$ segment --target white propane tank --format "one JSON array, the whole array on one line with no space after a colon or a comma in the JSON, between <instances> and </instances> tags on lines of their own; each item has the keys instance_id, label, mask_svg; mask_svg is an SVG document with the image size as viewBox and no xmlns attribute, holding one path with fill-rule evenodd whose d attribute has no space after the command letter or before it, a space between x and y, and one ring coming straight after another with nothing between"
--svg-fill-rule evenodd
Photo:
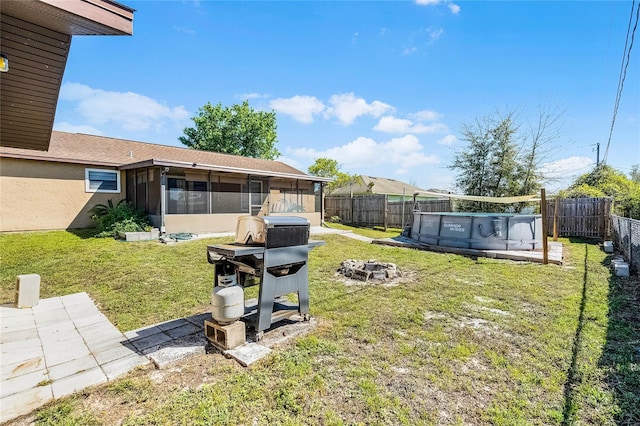
<instances>
[{"instance_id":1,"label":"white propane tank","mask_svg":"<svg viewBox=\"0 0 640 426\"><path fill-rule=\"evenodd\" d=\"M244 315L244 294L243 289L237 282L235 275L220 275L218 278L218 285L214 286L212 293L212 315L213 319L222 324L228 324L234 322Z\"/></svg>"}]
</instances>

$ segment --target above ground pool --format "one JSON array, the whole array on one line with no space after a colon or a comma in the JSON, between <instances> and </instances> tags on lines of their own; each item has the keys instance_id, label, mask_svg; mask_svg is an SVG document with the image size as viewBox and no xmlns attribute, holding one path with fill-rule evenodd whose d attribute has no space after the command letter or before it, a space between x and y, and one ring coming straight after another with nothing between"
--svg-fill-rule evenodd
<instances>
[{"instance_id":1,"label":"above ground pool","mask_svg":"<svg viewBox=\"0 0 640 426\"><path fill-rule=\"evenodd\" d=\"M542 215L511 214L497 213L429 213L415 212L410 237L419 242L426 244L450 247L490 250L533 250L542 249Z\"/></svg>"}]
</instances>

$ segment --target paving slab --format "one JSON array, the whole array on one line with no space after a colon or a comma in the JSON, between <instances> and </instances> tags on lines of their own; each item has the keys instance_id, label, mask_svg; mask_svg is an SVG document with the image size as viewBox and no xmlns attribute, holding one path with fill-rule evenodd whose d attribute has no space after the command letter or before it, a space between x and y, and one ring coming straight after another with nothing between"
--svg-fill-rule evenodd
<instances>
[{"instance_id":1,"label":"paving slab","mask_svg":"<svg viewBox=\"0 0 640 426\"><path fill-rule=\"evenodd\" d=\"M2 304L0 307L0 319L3 320L9 318L29 317L33 317L33 313L32 308L18 308L13 304Z\"/></svg>"},{"instance_id":2,"label":"paving slab","mask_svg":"<svg viewBox=\"0 0 640 426\"><path fill-rule=\"evenodd\" d=\"M34 312L34 317L37 325L40 326L40 325L47 326L56 325L69 322L70 318L65 308L63 308L48 310Z\"/></svg>"},{"instance_id":3,"label":"paving slab","mask_svg":"<svg viewBox=\"0 0 640 426\"><path fill-rule=\"evenodd\" d=\"M101 368L108 380L113 380L127 373L137 367L150 364L152 362L147 357L136 354L132 354L122 358L120 358L105 364L101 365Z\"/></svg>"},{"instance_id":4,"label":"paving slab","mask_svg":"<svg viewBox=\"0 0 640 426\"><path fill-rule=\"evenodd\" d=\"M25 360L44 356L44 355L40 339L34 338L36 339L29 339L0 344L1 360L3 364L13 364Z\"/></svg>"},{"instance_id":5,"label":"paving slab","mask_svg":"<svg viewBox=\"0 0 640 426\"><path fill-rule=\"evenodd\" d=\"M72 317L71 319L76 328L81 328L86 327L91 325L107 323L109 321L106 316L98 312L90 313L88 312L86 316Z\"/></svg>"},{"instance_id":6,"label":"paving slab","mask_svg":"<svg viewBox=\"0 0 640 426\"><path fill-rule=\"evenodd\" d=\"M52 386L50 385L39 386L5 397L0 400L0 422L5 422L14 418L28 413L34 410L52 400L53 398Z\"/></svg>"},{"instance_id":7,"label":"paving slab","mask_svg":"<svg viewBox=\"0 0 640 426\"><path fill-rule=\"evenodd\" d=\"M63 304L67 308L76 305L84 304L85 306L89 306L88 304L94 305L94 303L86 292L81 292L73 294L62 296L60 298Z\"/></svg>"},{"instance_id":8,"label":"paving slab","mask_svg":"<svg viewBox=\"0 0 640 426\"><path fill-rule=\"evenodd\" d=\"M48 376L47 371L43 369L43 370L36 371L8 379L3 381L0 390L0 398L3 398L9 395L25 391L36 386L38 384L48 380Z\"/></svg>"},{"instance_id":9,"label":"paving slab","mask_svg":"<svg viewBox=\"0 0 640 426\"><path fill-rule=\"evenodd\" d=\"M57 365L48 368L49 376L50 379L55 381L69 376L99 367L98 363L93 355L89 354L79 358L61 363Z\"/></svg>"},{"instance_id":10,"label":"paving slab","mask_svg":"<svg viewBox=\"0 0 640 426\"><path fill-rule=\"evenodd\" d=\"M170 336L162 332L150 335L149 336L137 339L131 339L129 340L132 345L135 346L137 350L145 354L152 352L156 350L162 345L167 343L173 340Z\"/></svg>"},{"instance_id":11,"label":"paving slab","mask_svg":"<svg viewBox=\"0 0 640 426\"><path fill-rule=\"evenodd\" d=\"M203 334L192 334L173 341L173 342L149 354L148 357L154 364L157 368L162 369L180 360L193 355L206 353L205 349L207 341Z\"/></svg>"},{"instance_id":12,"label":"paving slab","mask_svg":"<svg viewBox=\"0 0 640 426\"><path fill-rule=\"evenodd\" d=\"M47 345L48 346L53 345L64 346L67 342L82 339L81 336L75 327L70 323L65 324L60 324L60 327L52 327L45 330L41 329L38 330L38 334L43 346Z\"/></svg>"},{"instance_id":13,"label":"paving slab","mask_svg":"<svg viewBox=\"0 0 640 426\"><path fill-rule=\"evenodd\" d=\"M35 313L42 311L46 311L56 309L60 309L65 308L60 297L55 297L53 298L45 299L41 299L37 305L32 308L32 312Z\"/></svg>"},{"instance_id":14,"label":"paving slab","mask_svg":"<svg viewBox=\"0 0 640 426\"><path fill-rule=\"evenodd\" d=\"M45 361L48 368L72 360L78 359L91 354L82 337L78 336L79 337L64 341L64 345L57 342L47 343L43 341L43 349L45 356Z\"/></svg>"},{"instance_id":15,"label":"paving slab","mask_svg":"<svg viewBox=\"0 0 640 426\"><path fill-rule=\"evenodd\" d=\"M161 331L165 331L183 326L186 324L191 324L190 322L183 318L179 318L177 319L176 319L157 324L156 325Z\"/></svg>"},{"instance_id":16,"label":"paving slab","mask_svg":"<svg viewBox=\"0 0 640 426\"><path fill-rule=\"evenodd\" d=\"M193 334L197 333L203 330L192 324L185 321L185 324L179 327L171 329L165 331L165 333L173 339L177 339Z\"/></svg>"},{"instance_id":17,"label":"paving slab","mask_svg":"<svg viewBox=\"0 0 640 426\"><path fill-rule=\"evenodd\" d=\"M29 339L33 339L38 338L38 334L37 329L34 328L25 330L17 331L9 331L0 333L0 344L7 343Z\"/></svg>"},{"instance_id":18,"label":"paving slab","mask_svg":"<svg viewBox=\"0 0 640 426\"><path fill-rule=\"evenodd\" d=\"M33 358L19 361L19 362L8 364L2 362L1 367L0 379L4 387L4 381L21 375L30 373L41 370L46 372L46 367L43 354L43 356Z\"/></svg>"},{"instance_id":19,"label":"paving slab","mask_svg":"<svg viewBox=\"0 0 640 426\"><path fill-rule=\"evenodd\" d=\"M122 358L124 358L133 354L137 354L137 349L127 341L123 342L120 342L110 347L97 351L93 351L93 355L99 364L100 363L102 365L116 360Z\"/></svg>"},{"instance_id":20,"label":"paving slab","mask_svg":"<svg viewBox=\"0 0 640 426\"><path fill-rule=\"evenodd\" d=\"M238 361L242 365L246 367L256 362L271 353L271 349L258 343L251 342L223 352L224 354L232 357Z\"/></svg>"},{"instance_id":21,"label":"paving slab","mask_svg":"<svg viewBox=\"0 0 640 426\"><path fill-rule=\"evenodd\" d=\"M204 313L184 318L188 321L203 330L204 330L204 321L212 319L211 313L207 312L208 313Z\"/></svg>"},{"instance_id":22,"label":"paving slab","mask_svg":"<svg viewBox=\"0 0 640 426\"><path fill-rule=\"evenodd\" d=\"M87 387L104 383L108 381L107 377L100 367L95 367L60 379L52 382L52 389L54 398L58 399L72 394Z\"/></svg>"},{"instance_id":23,"label":"paving slab","mask_svg":"<svg viewBox=\"0 0 640 426\"><path fill-rule=\"evenodd\" d=\"M159 327L154 325L130 331L123 333L128 339L132 340L145 338L157 334L162 333L162 329Z\"/></svg>"},{"instance_id":24,"label":"paving slab","mask_svg":"<svg viewBox=\"0 0 640 426\"><path fill-rule=\"evenodd\" d=\"M29 316L20 316L3 318L1 325L1 333L9 332L22 331L27 330L34 329L36 325L35 319L32 314Z\"/></svg>"}]
</instances>

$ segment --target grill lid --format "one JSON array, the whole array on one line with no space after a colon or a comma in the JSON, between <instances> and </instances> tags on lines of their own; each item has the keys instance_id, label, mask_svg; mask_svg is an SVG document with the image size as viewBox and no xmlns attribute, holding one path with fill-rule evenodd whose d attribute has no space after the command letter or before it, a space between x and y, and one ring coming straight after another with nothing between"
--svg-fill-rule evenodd
<instances>
[{"instance_id":1,"label":"grill lid","mask_svg":"<svg viewBox=\"0 0 640 426\"><path fill-rule=\"evenodd\" d=\"M238 218L236 232L235 243L240 244L263 245L269 248L283 247L308 244L310 223L307 219L301 217L291 216L242 216Z\"/></svg>"}]
</instances>

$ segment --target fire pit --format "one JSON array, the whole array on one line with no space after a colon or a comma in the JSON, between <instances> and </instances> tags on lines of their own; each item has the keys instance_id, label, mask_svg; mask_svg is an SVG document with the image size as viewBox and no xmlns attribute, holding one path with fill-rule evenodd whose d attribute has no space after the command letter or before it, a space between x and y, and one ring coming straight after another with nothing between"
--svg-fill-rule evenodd
<instances>
[{"instance_id":1,"label":"fire pit","mask_svg":"<svg viewBox=\"0 0 640 426\"><path fill-rule=\"evenodd\" d=\"M346 260L341 263L338 273L354 280L367 281L375 280L380 281L392 280L401 276L401 272L394 263L381 263L374 259L366 261L358 260Z\"/></svg>"}]
</instances>

